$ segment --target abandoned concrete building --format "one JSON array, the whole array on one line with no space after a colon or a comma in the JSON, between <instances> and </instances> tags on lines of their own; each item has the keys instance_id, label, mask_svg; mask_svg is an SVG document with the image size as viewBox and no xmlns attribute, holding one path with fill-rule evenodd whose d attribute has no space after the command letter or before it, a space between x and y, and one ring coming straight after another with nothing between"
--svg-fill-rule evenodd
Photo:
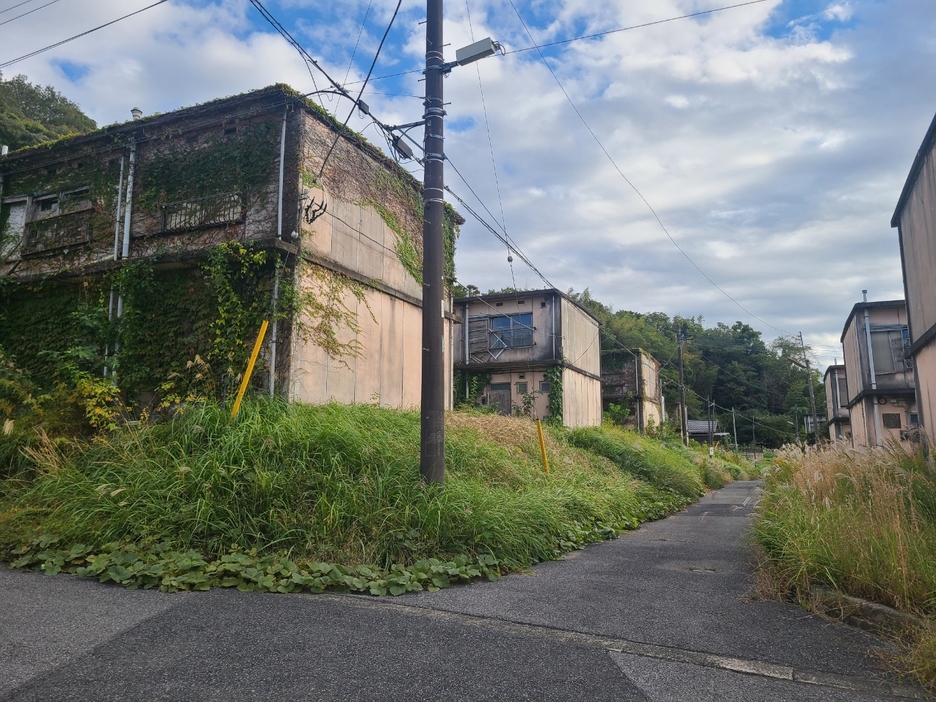
<instances>
[{"instance_id":1,"label":"abandoned concrete building","mask_svg":"<svg viewBox=\"0 0 936 702\"><path fill-rule=\"evenodd\" d=\"M521 414L538 418L560 418L564 425L572 427L601 425L601 374L599 322L590 312L566 295L555 289L456 298L453 311L465 322L453 328L455 367L459 393L485 407L495 408L501 414Z\"/></svg>"},{"instance_id":2,"label":"abandoned concrete building","mask_svg":"<svg viewBox=\"0 0 936 702\"><path fill-rule=\"evenodd\" d=\"M275 396L309 402L370 402L393 408L419 404L421 353L421 282L422 218L421 185L407 171L310 101L283 85L111 126L0 157L0 221L0 330L7 352L36 378L48 371L41 352L61 352L79 346L99 351L97 372L114 373L130 396L153 396L170 378L193 380L192 360L200 358L220 383L240 374L263 319L271 323L253 385ZM457 214L446 208L447 276L451 282ZM446 349L450 349L451 310L446 310Z\"/></svg>"},{"instance_id":3,"label":"abandoned concrete building","mask_svg":"<svg viewBox=\"0 0 936 702\"><path fill-rule=\"evenodd\" d=\"M659 372L661 364L640 348L632 351L613 350L602 353L602 397L603 409L607 410L612 403L628 410L627 426L643 433L650 427L660 427L665 417L665 409Z\"/></svg>"}]
</instances>

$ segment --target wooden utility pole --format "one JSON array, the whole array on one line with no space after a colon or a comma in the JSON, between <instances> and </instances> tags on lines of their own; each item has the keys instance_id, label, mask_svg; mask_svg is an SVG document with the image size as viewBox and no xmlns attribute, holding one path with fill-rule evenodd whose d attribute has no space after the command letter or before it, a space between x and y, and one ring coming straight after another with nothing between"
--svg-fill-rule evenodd
<instances>
[{"instance_id":1,"label":"wooden utility pole","mask_svg":"<svg viewBox=\"0 0 936 702\"><path fill-rule=\"evenodd\" d=\"M814 390L810 362L807 356L805 345L802 332L799 332L799 337L801 344L803 358L807 375L807 384L810 403L810 407L813 424L813 432L815 441L818 445L819 439L819 429Z\"/></svg>"},{"instance_id":2,"label":"wooden utility pole","mask_svg":"<svg viewBox=\"0 0 936 702\"><path fill-rule=\"evenodd\" d=\"M688 446L688 438L687 415L683 363L682 344L683 340L681 332L677 334L678 359L679 379L680 403L679 411L680 413L680 423L683 445Z\"/></svg>"},{"instance_id":3,"label":"wooden utility pole","mask_svg":"<svg viewBox=\"0 0 936 702\"><path fill-rule=\"evenodd\" d=\"M444 157L443 134L444 111L443 90L444 68L443 45L443 0L427 0L425 94L425 130L423 254L421 428L420 471L424 480L429 483L444 483L444 326L443 307L444 285Z\"/></svg>"}]
</instances>

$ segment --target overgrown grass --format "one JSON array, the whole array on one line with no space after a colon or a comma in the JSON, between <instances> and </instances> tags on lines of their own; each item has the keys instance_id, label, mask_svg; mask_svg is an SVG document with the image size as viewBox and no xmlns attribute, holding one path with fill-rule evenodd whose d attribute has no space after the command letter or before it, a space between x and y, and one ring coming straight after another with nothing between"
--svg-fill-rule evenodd
<instances>
[{"instance_id":1,"label":"overgrown grass","mask_svg":"<svg viewBox=\"0 0 936 702\"><path fill-rule=\"evenodd\" d=\"M820 583L854 595L934 619L936 612L936 467L932 458L919 453L912 454L896 447L886 451L861 451L835 446L804 452L794 447L779 451L767 475L766 488L753 534L771 561L782 589L804 591L812 583ZM928 634L919 634L914 647L917 651L910 666L932 685L936 678L936 628L931 626Z\"/></svg>"},{"instance_id":2,"label":"overgrown grass","mask_svg":"<svg viewBox=\"0 0 936 702\"><path fill-rule=\"evenodd\" d=\"M669 490L689 498L695 498L703 494L706 488L718 489L734 479L746 479L747 475L741 468L741 464L727 461L720 451L717 457L711 457L684 447L680 444L665 443L616 427L606 425L601 427L580 428L569 432L570 443L606 458L620 468L660 489Z\"/></svg>"},{"instance_id":3,"label":"overgrown grass","mask_svg":"<svg viewBox=\"0 0 936 702\"><path fill-rule=\"evenodd\" d=\"M445 488L426 487L418 472L419 415L362 405L305 405L261 402L245 404L236 422L220 407L204 405L186 407L165 423L122 429L94 442L40 442L26 448L30 474L6 480L0 498L0 550L25 564L84 565L90 552L187 553L209 561L251 551L259 558L275 555L295 563L334 563L352 569L420 569L427 559L511 570L556 557L573 548L614 535L682 507L703 491L704 469L681 452L644 438L625 437L634 457L628 465L572 444L561 429L547 435L551 474L543 473L534 423L523 419L456 413L447 415ZM66 551L54 553L53 540L34 541L39 534L54 535ZM123 567L123 554L98 562ZM570 435L591 437L596 446L603 430ZM83 550L71 560L68 550L78 543ZM128 560L140 568L153 561Z\"/></svg>"}]
</instances>

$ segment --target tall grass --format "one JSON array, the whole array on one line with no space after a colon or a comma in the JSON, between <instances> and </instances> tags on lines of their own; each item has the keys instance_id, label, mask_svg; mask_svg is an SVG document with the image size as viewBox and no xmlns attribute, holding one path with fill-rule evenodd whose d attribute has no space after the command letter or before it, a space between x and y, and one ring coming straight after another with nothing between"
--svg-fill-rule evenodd
<instances>
[{"instance_id":1,"label":"tall grass","mask_svg":"<svg viewBox=\"0 0 936 702\"><path fill-rule=\"evenodd\" d=\"M902 666L930 686L936 686L936 463L923 453L910 453L898 447L871 451L833 446L805 452L796 447L779 450L767 474L766 485L753 535L767 554L778 589L802 591L812 583L828 585L843 592L927 617L928 624L920 630L906 633L909 651Z\"/></svg>"},{"instance_id":2,"label":"tall grass","mask_svg":"<svg viewBox=\"0 0 936 702\"><path fill-rule=\"evenodd\" d=\"M424 558L491 555L508 570L551 558L573 546L606 537L685 504L686 500L653 487L673 481L660 477L675 460L666 450L644 446L643 481L601 456L567 444L561 435L548 437L551 474L543 473L534 425L529 420L451 413L447 418L445 488L426 487L418 474L419 420L417 413L386 410L367 405L306 405L262 402L245 404L236 422L221 408L208 405L186 407L165 423L119 430L103 440L60 446L47 442L28 450L35 479L6 486L5 506L0 509L0 546L12 546L33 528L96 548L116 542L191 549L212 557L237 548L288 554L290 558L387 568L393 563L410 564ZM702 488L699 478L681 495L698 495Z\"/></svg>"},{"instance_id":3,"label":"tall grass","mask_svg":"<svg viewBox=\"0 0 936 702\"><path fill-rule=\"evenodd\" d=\"M835 446L803 453L798 447L780 450L767 477L766 488L754 534L789 583L802 585L814 580L906 611L936 614L936 468L931 459L896 448L886 451L862 451Z\"/></svg>"},{"instance_id":4,"label":"tall grass","mask_svg":"<svg viewBox=\"0 0 936 702\"><path fill-rule=\"evenodd\" d=\"M610 426L575 429L569 432L569 443L603 456L622 469L660 489L670 490L686 497L694 498L702 495L707 487L715 489L722 487L735 477L747 478L738 465L718 458L711 458L677 444L673 445L642 436L634 432Z\"/></svg>"}]
</instances>

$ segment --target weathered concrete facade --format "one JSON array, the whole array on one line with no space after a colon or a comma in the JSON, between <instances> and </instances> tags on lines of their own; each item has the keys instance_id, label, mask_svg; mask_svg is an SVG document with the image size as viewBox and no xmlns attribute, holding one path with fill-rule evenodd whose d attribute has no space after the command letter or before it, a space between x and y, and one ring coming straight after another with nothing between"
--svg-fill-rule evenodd
<instances>
[{"instance_id":1,"label":"weathered concrete facade","mask_svg":"<svg viewBox=\"0 0 936 702\"><path fill-rule=\"evenodd\" d=\"M459 298L454 301L454 312L465 322L453 328L455 370L464 373L483 375L487 378L478 398L481 405L495 408L502 414L527 413L536 418L544 418L561 411L563 424L572 427L601 425L601 393L599 323L593 315L558 290L541 290ZM557 395L561 391L561 410Z\"/></svg>"},{"instance_id":2,"label":"weathered concrete facade","mask_svg":"<svg viewBox=\"0 0 936 702\"><path fill-rule=\"evenodd\" d=\"M603 360L602 381L602 400L604 410L613 402L631 409L631 414L628 418L628 425L642 433L650 426L660 427L665 415L659 377L660 363L640 348L632 352L612 351ZM607 365L617 368L609 371Z\"/></svg>"},{"instance_id":3,"label":"weathered concrete facade","mask_svg":"<svg viewBox=\"0 0 936 702\"><path fill-rule=\"evenodd\" d=\"M857 446L881 446L891 442L908 442L918 422L914 389L914 373L907 355L909 341L906 304L901 300L856 303L846 322L841 338L843 348L848 396L846 406L849 412L853 444Z\"/></svg>"},{"instance_id":4,"label":"weathered concrete facade","mask_svg":"<svg viewBox=\"0 0 936 702\"><path fill-rule=\"evenodd\" d=\"M278 262L268 295L271 312L283 301L277 296L290 285L298 304L294 316L271 326L262 354L271 371L264 381L271 393L304 402L371 402L390 407L418 406L421 377L421 287L422 216L420 183L382 153L289 88L274 85L263 90L105 128L55 144L16 152L0 160L0 234L0 275L22 284L37 280L85 281L140 261L160 271L197 266L218 244L240 243L273 253ZM450 236L454 238L454 214L449 213Z\"/></svg>"},{"instance_id":5,"label":"weathered concrete facade","mask_svg":"<svg viewBox=\"0 0 936 702\"><path fill-rule=\"evenodd\" d=\"M848 396L846 369L842 364L829 366L824 376L824 382L826 398L826 413L829 423L829 437L831 441L851 443L852 436L849 411L847 406Z\"/></svg>"},{"instance_id":6,"label":"weathered concrete facade","mask_svg":"<svg viewBox=\"0 0 936 702\"><path fill-rule=\"evenodd\" d=\"M905 294L908 309L909 341L908 357L913 360L921 428L932 442L936 440L936 118L934 118L919 149L898 202L891 224L898 229Z\"/></svg>"}]
</instances>

